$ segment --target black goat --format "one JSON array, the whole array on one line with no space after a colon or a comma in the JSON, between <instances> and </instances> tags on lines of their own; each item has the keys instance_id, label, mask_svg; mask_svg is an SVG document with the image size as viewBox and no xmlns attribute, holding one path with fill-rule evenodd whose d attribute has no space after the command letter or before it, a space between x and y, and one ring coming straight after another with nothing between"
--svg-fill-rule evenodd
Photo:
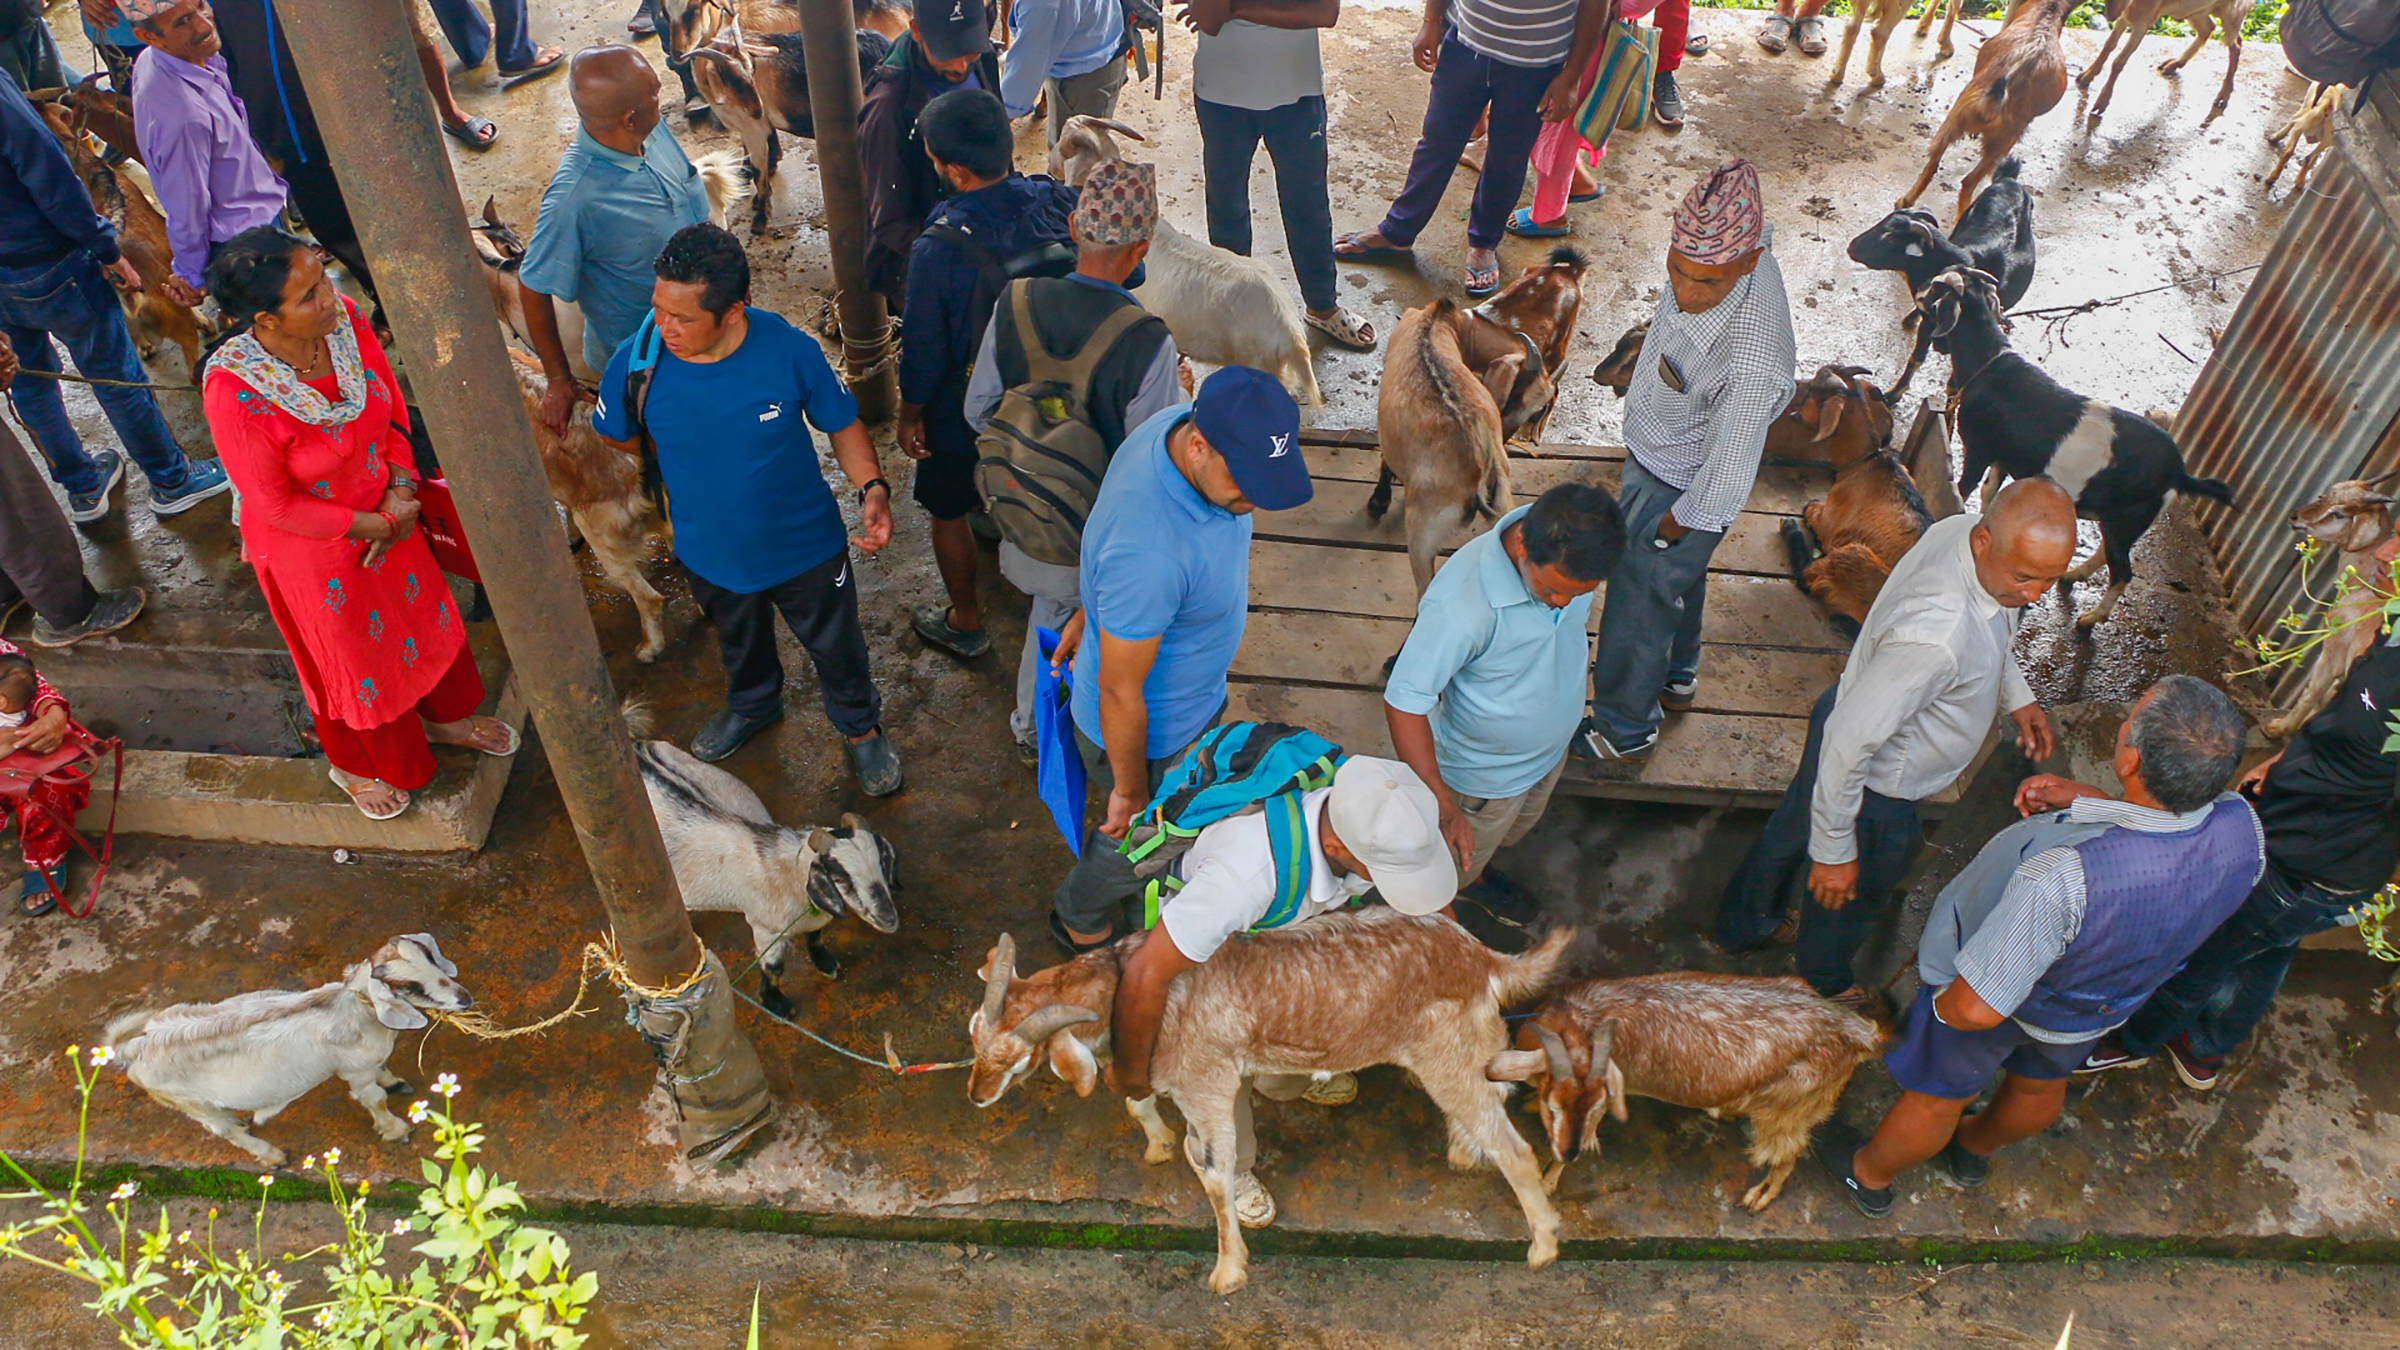
<instances>
[{"instance_id":1,"label":"black goat","mask_svg":"<svg viewBox=\"0 0 2400 1350\"><path fill-rule=\"evenodd\" d=\"M2012 156L2002 161L1955 231L1945 236L1934 213L1917 207L1897 210L1849 242L1847 257L1865 268L1903 273L1912 295L1921 292L1938 274L1952 267L1972 268L1996 279L2002 310L2015 305L2029 289L2035 274L2034 204L2030 193L2019 181L2020 161Z\"/></svg>"},{"instance_id":2,"label":"black goat","mask_svg":"<svg viewBox=\"0 0 2400 1350\"><path fill-rule=\"evenodd\" d=\"M777 132L814 140L814 126L802 37L796 31L736 34L726 31L689 53L695 81L722 126L736 134L743 144L754 186L749 232L754 236L764 233L782 155ZM890 40L875 30L862 26L855 32L862 79L889 54Z\"/></svg>"},{"instance_id":3,"label":"black goat","mask_svg":"<svg viewBox=\"0 0 2400 1350\"><path fill-rule=\"evenodd\" d=\"M2131 549L2159 513L2169 492L2202 496L2231 506L2233 493L2223 481L2191 476L2170 433L2150 419L2068 390L2010 347L2001 329L1998 284L1985 273L1953 267L1934 278L1918 295L1921 337L1951 358L1957 434L1964 451L1960 491L1967 494L1988 469L2009 479L2048 476L2075 498L2078 516L2100 524L2103 546L2062 578L2061 586L2090 577L2105 560L2111 584L2100 602L2076 618L2078 628L2088 628L2106 619L2133 576Z\"/></svg>"}]
</instances>

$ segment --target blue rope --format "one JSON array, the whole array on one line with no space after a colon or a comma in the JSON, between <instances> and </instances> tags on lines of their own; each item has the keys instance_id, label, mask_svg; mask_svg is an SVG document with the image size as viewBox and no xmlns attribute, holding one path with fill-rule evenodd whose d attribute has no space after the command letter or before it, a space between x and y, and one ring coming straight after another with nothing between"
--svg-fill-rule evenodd
<instances>
[{"instance_id":1,"label":"blue rope","mask_svg":"<svg viewBox=\"0 0 2400 1350\"><path fill-rule=\"evenodd\" d=\"M281 59L277 51L276 36L279 26L273 7L273 0L262 0L266 16L266 37L270 67L277 95L298 160L304 164L310 161L298 128L281 70Z\"/></svg>"}]
</instances>

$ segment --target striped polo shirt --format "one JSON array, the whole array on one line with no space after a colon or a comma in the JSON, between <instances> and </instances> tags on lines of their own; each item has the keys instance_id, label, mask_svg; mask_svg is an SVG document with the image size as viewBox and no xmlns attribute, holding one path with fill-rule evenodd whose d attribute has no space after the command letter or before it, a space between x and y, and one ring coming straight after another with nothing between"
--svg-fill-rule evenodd
<instances>
[{"instance_id":1,"label":"striped polo shirt","mask_svg":"<svg viewBox=\"0 0 2400 1350\"><path fill-rule=\"evenodd\" d=\"M1536 68L1562 65L1570 53L1579 6L1578 0L1452 0L1447 16L1460 38L1470 49L1501 62L1519 67Z\"/></svg>"}]
</instances>

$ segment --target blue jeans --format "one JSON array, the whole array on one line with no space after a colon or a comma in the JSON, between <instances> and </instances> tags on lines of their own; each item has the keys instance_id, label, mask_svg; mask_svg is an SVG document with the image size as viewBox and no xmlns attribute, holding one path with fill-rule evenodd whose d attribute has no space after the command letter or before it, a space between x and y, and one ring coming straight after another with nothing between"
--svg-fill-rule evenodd
<instances>
[{"instance_id":1,"label":"blue jeans","mask_svg":"<svg viewBox=\"0 0 2400 1350\"><path fill-rule=\"evenodd\" d=\"M1889 906L1924 839L1916 804L1865 790L1854 826L1859 875L1854 898L1840 910L1826 910L1802 889L1800 939L1795 954L1797 970L1817 992L1830 998L1856 983L1852 968L1857 952ZM1793 892L1804 884L1809 866L1810 813L1825 726L1837 692L1829 688L1814 704L1802 760L1778 806L1732 878L1721 901L1716 922L1716 941L1732 952L1764 946L1786 915Z\"/></svg>"},{"instance_id":2,"label":"blue jeans","mask_svg":"<svg viewBox=\"0 0 2400 1350\"><path fill-rule=\"evenodd\" d=\"M498 30L497 67L503 72L520 71L534 64L537 49L528 30L526 0L490 0L494 19L488 24L468 0L427 0L441 29L466 69L478 68L493 50L494 26Z\"/></svg>"},{"instance_id":3,"label":"blue jeans","mask_svg":"<svg viewBox=\"0 0 2400 1350\"><path fill-rule=\"evenodd\" d=\"M1619 500L1629 544L1608 583L1593 670L1593 722L1614 745L1629 746L1656 729L1663 717L1657 694L1670 680L1696 676L1709 563L1723 534L1691 530L1662 551L1651 547L1659 523L1682 494L1627 457Z\"/></svg>"},{"instance_id":4,"label":"blue jeans","mask_svg":"<svg viewBox=\"0 0 2400 1350\"><path fill-rule=\"evenodd\" d=\"M1258 110L1196 100L1197 119L1203 140L1209 242L1234 253L1249 257L1253 241L1249 189L1254 152L1262 140L1273 164L1286 238L1301 293L1311 311L1331 310L1338 302L1327 177L1326 104L1321 96L1309 96L1274 109Z\"/></svg>"},{"instance_id":5,"label":"blue jeans","mask_svg":"<svg viewBox=\"0 0 2400 1350\"><path fill-rule=\"evenodd\" d=\"M64 342L78 371L86 377L144 383L152 378L142 365L114 291L90 256L78 251L55 263L37 266L0 266L0 322L26 371L60 371L52 336ZM190 467L149 390L94 386L95 397L126 450L143 469L154 491L176 492L184 485ZM97 491L103 479L68 418L57 381L20 377L9 392L13 407L35 439L55 481L72 494Z\"/></svg>"},{"instance_id":6,"label":"blue jeans","mask_svg":"<svg viewBox=\"0 0 2400 1350\"><path fill-rule=\"evenodd\" d=\"M2181 1033L2191 1054L2201 1058L2220 1058L2239 1046L2267 1015L2303 937L2336 926L2340 917L2369 897L2363 894L2333 892L2278 869L2271 863L2243 906L2200 945L2181 971L2160 987L2118 1034L2119 1043L2134 1054L2149 1055Z\"/></svg>"},{"instance_id":7,"label":"blue jeans","mask_svg":"<svg viewBox=\"0 0 2400 1350\"><path fill-rule=\"evenodd\" d=\"M1468 217L1467 240L1473 247L1496 248L1523 187L1533 146L1541 129L1539 101L1563 68L1563 62L1535 69L1511 65L1473 51L1451 29L1443 40L1420 133L1402 190L1378 228L1383 240L1397 247L1410 247L1433 217L1478 119L1489 109L1487 149Z\"/></svg>"}]
</instances>

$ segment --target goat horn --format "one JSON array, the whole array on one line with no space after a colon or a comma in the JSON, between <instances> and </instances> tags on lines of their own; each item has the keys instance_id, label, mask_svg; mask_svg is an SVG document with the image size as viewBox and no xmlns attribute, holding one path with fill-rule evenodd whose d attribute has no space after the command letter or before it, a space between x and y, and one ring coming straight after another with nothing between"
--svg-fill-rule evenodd
<instances>
[{"instance_id":1,"label":"goat horn","mask_svg":"<svg viewBox=\"0 0 2400 1350\"><path fill-rule=\"evenodd\" d=\"M2389 481L2396 477L2400 477L2400 467L2368 479L2357 480L2362 487L2373 487Z\"/></svg>"},{"instance_id":2,"label":"goat horn","mask_svg":"<svg viewBox=\"0 0 2400 1350\"><path fill-rule=\"evenodd\" d=\"M1069 1027L1102 1020L1099 1013L1078 1005L1056 1004L1035 1011L1019 1022L1011 1032L1030 1045L1041 1045L1060 1031Z\"/></svg>"},{"instance_id":3,"label":"goat horn","mask_svg":"<svg viewBox=\"0 0 2400 1350\"><path fill-rule=\"evenodd\" d=\"M1589 1079L1596 1082L1604 1077L1613 1052L1613 1043L1617 1025L1616 1020L1612 1019L1602 1023L1592 1039Z\"/></svg>"},{"instance_id":4,"label":"goat horn","mask_svg":"<svg viewBox=\"0 0 2400 1350\"><path fill-rule=\"evenodd\" d=\"M1570 1060L1562 1039L1550 1028L1536 1021L1534 1025L1534 1030L1544 1052L1551 1077L1554 1082L1572 1081L1573 1077Z\"/></svg>"},{"instance_id":5,"label":"goat horn","mask_svg":"<svg viewBox=\"0 0 2400 1350\"><path fill-rule=\"evenodd\" d=\"M987 1028L995 1024L1001 1013L1013 974L1015 950L1012 935L1003 934L999 938L991 954L982 1009L982 1021Z\"/></svg>"},{"instance_id":6,"label":"goat horn","mask_svg":"<svg viewBox=\"0 0 2400 1350\"><path fill-rule=\"evenodd\" d=\"M2374 506L2388 506L2394 503L2395 497L2388 495L2369 495L2362 499L2364 504Z\"/></svg>"}]
</instances>

